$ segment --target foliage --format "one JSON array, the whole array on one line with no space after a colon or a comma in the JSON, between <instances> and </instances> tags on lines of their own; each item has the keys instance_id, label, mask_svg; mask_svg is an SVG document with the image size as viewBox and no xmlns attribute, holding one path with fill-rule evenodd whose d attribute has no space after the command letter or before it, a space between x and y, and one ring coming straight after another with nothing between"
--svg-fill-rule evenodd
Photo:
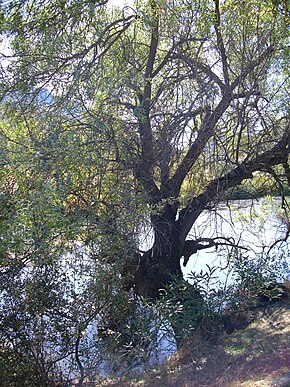
<instances>
[{"instance_id":1,"label":"foliage","mask_svg":"<svg viewBox=\"0 0 290 387\"><path fill-rule=\"evenodd\" d=\"M188 281L181 281L177 279L167 288L162 290L162 295L156 306L161 313L171 324L174 328L175 336L179 345L197 341L211 340L215 339L219 333L229 328L231 314L236 312L247 313L249 309L264 304L265 300L270 303L288 297L287 285L280 283L290 271L290 267L286 256L272 254L256 255L253 259L237 250L231 253L227 258L230 262L229 267L232 279L228 284L223 284L217 276L221 268L217 266L208 267L208 271L192 272L188 277Z\"/></svg>"},{"instance_id":2,"label":"foliage","mask_svg":"<svg viewBox=\"0 0 290 387\"><path fill-rule=\"evenodd\" d=\"M290 271L290 267L287 261L288 256L283 255L267 254L262 255L251 258L238 254L233 267L233 274L235 279L234 292L235 299L232 300L232 304L238 305L242 303L253 303L255 304L259 302L258 295L265 295L270 301L273 299L279 298L279 293L275 287L275 285L281 283L281 279L285 278Z\"/></svg>"},{"instance_id":3,"label":"foliage","mask_svg":"<svg viewBox=\"0 0 290 387\"><path fill-rule=\"evenodd\" d=\"M288 9L286 3L252 0L242 5L235 0L219 1L136 1L133 7L110 7L107 0L59 1L18 0L1 3L0 29L3 46L0 80L0 307L1 365L0 382L5 385L49 385L77 378L82 381L108 369L124 373L133 364L150 362L159 340L171 323L179 340L205 324L215 313L222 292L209 286L213 273L193 275L193 287L182 280L180 260L189 244L186 237L204 209L212 208L246 180L269 189L274 180L279 188L290 185L289 154L289 41ZM236 268L247 284L260 280L260 272L244 258ZM140 251L140 232L148 223L153 235L153 244ZM205 247L196 238L188 252L188 257ZM119 364L115 361L114 352L125 360Z\"/></svg>"},{"instance_id":4,"label":"foliage","mask_svg":"<svg viewBox=\"0 0 290 387\"><path fill-rule=\"evenodd\" d=\"M237 187L231 191L230 195L224 197L225 200L229 199L232 200L241 200L257 198L262 198L268 196L278 197L282 194L286 196L290 196L290 189L288 185L284 183L280 185L275 179L271 178L265 173L257 173L252 180L246 181L238 187Z\"/></svg>"},{"instance_id":5,"label":"foliage","mask_svg":"<svg viewBox=\"0 0 290 387\"><path fill-rule=\"evenodd\" d=\"M187 337L192 335L194 330L197 330L198 326L200 325L205 312L204 303L198 289L194 288L186 281L181 281L177 279L165 289L161 291L162 296L157 305L165 319L167 319L173 327L174 329L177 342Z\"/></svg>"},{"instance_id":6,"label":"foliage","mask_svg":"<svg viewBox=\"0 0 290 387\"><path fill-rule=\"evenodd\" d=\"M115 327L114 336L118 341L125 328L120 321L130 317L128 293L121 290L120 280L115 269L112 265L100 265L77 246L66 256L62 256L53 264L46 264L35 269L31 266L16 273L7 272L1 276L1 318L0 322L1 346L1 359L2 369L6 371L1 373L1 383L8 385L50 385L54 382L68 381L78 376L82 378L84 375L94 377L106 367L105 362L114 347L112 342L106 336L101 334L106 326Z\"/></svg>"}]
</instances>

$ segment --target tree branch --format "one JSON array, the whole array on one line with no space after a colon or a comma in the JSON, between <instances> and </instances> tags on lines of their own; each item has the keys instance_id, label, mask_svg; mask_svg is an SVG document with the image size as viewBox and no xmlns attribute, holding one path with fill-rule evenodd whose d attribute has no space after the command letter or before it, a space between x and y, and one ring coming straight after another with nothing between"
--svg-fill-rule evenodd
<instances>
[{"instance_id":1,"label":"tree branch","mask_svg":"<svg viewBox=\"0 0 290 387\"><path fill-rule=\"evenodd\" d=\"M217 248L216 249L220 246L225 246L234 247L246 250L248 249L235 243L235 242L233 238L217 237L213 238L199 238L195 240L186 240L184 244L182 252L182 256L184 257L183 266L185 267L187 264L190 257L191 256L201 250L206 249L213 247Z\"/></svg>"},{"instance_id":2,"label":"tree branch","mask_svg":"<svg viewBox=\"0 0 290 387\"><path fill-rule=\"evenodd\" d=\"M148 58L145 71L145 82L143 94L140 100L139 114L136 114L139 124L139 130L141 145L141 159L138 167L136 176L153 200L156 201L159 196L159 190L153 179L152 173L152 169L154 162L152 129L150 119L150 104L152 93L152 74L157 51L158 43L159 23L158 16L153 8L154 17L153 15L153 25L151 35L151 39ZM153 3L152 8L157 7Z\"/></svg>"},{"instance_id":3,"label":"tree branch","mask_svg":"<svg viewBox=\"0 0 290 387\"><path fill-rule=\"evenodd\" d=\"M216 20L214 24L217 40L217 45L219 49L221 56L222 61L223 73L226 86L227 85L229 85L229 75L228 68L227 57L223 40L220 30L220 17L219 0L214 0L215 2L215 16Z\"/></svg>"},{"instance_id":4,"label":"tree branch","mask_svg":"<svg viewBox=\"0 0 290 387\"><path fill-rule=\"evenodd\" d=\"M208 141L214 133L215 126L223 115L232 102L236 97L233 93L234 89L239 85L241 81L245 78L258 66L266 59L270 56L273 51L273 46L269 46L267 50L262 54L255 61L251 62L231 84L231 85L226 88L222 98L212 113L206 114L202 122L197 138L190 148L177 168L176 171L169 181L170 192L172 192L174 196L178 196L182 184L185 178L199 157Z\"/></svg>"},{"instance_id":5,"label":"tree branch","mask_svg":"<svg viewBox=\"0 0 290 387\"><path fill-rule=\"evenodd\" d=\"M216 196L227 191L227 190L240 184L243 180L253 178L253 172L267 170L271 166L282 164L283 165L288 159L290 144L290 126L288 125L283 136L281 138L271 149L262 153L252 160L242 163L225 175L218 178L209 183L204 192L197 197L193 198L187 207L180 211L179 216L180 231L181 241L185 241L186 237L197 218L210 202L214 200Z\"/></svg>"},{"instance_id":6,"label":"tree branch","mask_svg":"<svg viewBox=\"0 0 290 387\"><path fill-rule=\"evenodd\" d=\"M270 57L274 50L274 46L270 45L257 59L249 63L243 70L240 75L237 76L235 80L231 83L230 88L233 91L254 69L263 63L263 61L264 61Z\"/></svg>"},{"instance_id":7,"label":"tree branch","mask_svg":"<svg viewBox=\"0 0 290 387\"><path fill-rule=\"evenodd\" d=\"M287 178L287 183L290 188L290 168L288 163L287 160L284 164L283 162L283 166L286 178Z\"/></svg>"},{"instance_id":8,"label":"tree branch","mask_svg":"<svg viewBox=\"0 0 290 387\"><path fill-rule=\"evenodd\" d=\"M219 86L222 92L225 88L225 84L224 83L217 74L213 72L210 66L204 64L195 58L190 58L184 54L178 53L179 54L174 54L173 57L176 58L183 60L191 69L195 74L197 70L198 70L202 71L208 78Z\"/></svg>"},{"instance_id":9,"label":"tree branch","mask_svg":"<svg viewBox=\"0 0 290 387\"><path fill-rule=\"evenodd\" d=\"M172 177L169 182L170 190L177 196L179 192L181 186L185 178L199 157L208 141L213 134L213 131L217 123L231 103L232 99L231 93L227 92L223 97L220 102L212 113L206 114L202 122L201 127L196 140L194 142L179 165L175 173Z\"/></svg>"}]
</instances>

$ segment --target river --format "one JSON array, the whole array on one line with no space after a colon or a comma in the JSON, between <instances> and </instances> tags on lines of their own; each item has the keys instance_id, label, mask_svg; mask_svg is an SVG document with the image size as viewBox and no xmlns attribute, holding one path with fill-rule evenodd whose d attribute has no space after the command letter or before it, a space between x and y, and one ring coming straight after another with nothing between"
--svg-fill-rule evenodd
<instances>
[{"instance_id":1,"label":"river","mask_svg":"<svg viewBox=\"0 0 290 387\"><path fill-rule=\"evenodd\" d=\"M190 232L188 239L201 238L210 238L221 237L232 238L239 245L248 250L242 250L242 254L246 257L253 259L269 253L273 256L281 257L286 263L290 264L288 253L288 243L284 242L280 242L274 245L276 241L284 238L287 230L283 209L281 207L281 198L265 198L258 200L248 200L234 201L227 203L223 203L214 211L204 211ZM182 266L184 278L189 280L192 272L198 273L201 271L208 272L210 267L224 268L228 263L227 258L232 248L213 248L202 250L191 257L186 267ZM216 273L222 283L231 283L233 279L231 271L232 267L231 262L226 269L222 270L217 269ZM281 274L280 281L284 278L289 277L290 273L286 271Z\"/></svg>"},{"instance_id":2,"label":"river","mask_svg":"<svg viewBox=\"0 0 290 387\"><path fill-rule=\"evenodd\" d=\"M57 271L58 275L63 275L57 280L61 283L56 285L56 289L63 289L64 293L62 299L65 304L72 307L63 310L64 322L72 325L64 327L73 339L76 334L76 327L82 327L79 343L79 359L86 369L90 369L95 374L108 375L114 370L114 366L118 366L121 373L120 360L122 356L118 353L105 352L103 357L102 347L97 347L104 342L98 337L98 315L93 313L94 309L103 308L109 301L109 295L103 306L102 298L98 301L98 294L102 295L104 291L102 282L95 280L103 276L102 270L90 260L88 251L80 244L76 246L75 250L63 255ZM189 238L213 238L221 236L234 239L235 243L244 247L244 256L252 259L266 253L276 240L284 237L286 230L286 224L281 206L281 199L272 199L268 198L257 201L238 201L220 204L215 211L204 211L190 232ZM227 261L231 248L223 248L203 250L191 257L186 267L182 266L185 279L192 281L192 273L209 272L212 267L218 267L214 274L219 282L218 286L225 287L234 281L232 262ZM146 364L139 361L139 352L135 361L128 364L123 370L137 373L144 370L144 364L154 365L162 362L176 351L176 344L172 329L157 310L151 321L151 315L146 316L146 310L141 304L140 315L150 319L151 329L157 333L155 341L150 344L154 347ZM46 326L40 331L45 339L44 350L57 358L62 345L55 344L55 340L61 340L53 325L62 321L54 321L54 315L47 314L42 318L36 315L29 315L32 322L41 323L45 322ZM63 373L72 379L78 376L79 370L75 363L74 351L58 362ZM288 244L281 241L272 248L271 253L282 257L285 263L289 263ZM152 233L149 229L141 234L140 247L144 251L151 246L153 241ZM12 286L12 294L11 299L5 288L3 292L6 301L21 308L22 296L14 295ZM34 342L34 329L23 326L30 339ZM0 305L8 316L11 311L5 307L4 300ZM282 279L290 276L289 270L280 273ZM96 300L87 299L87 290L89 297L94 290L96 296ZM88 318L87 313L91 313L92 317ZM30 273L26 272L28 281ZM225 270L219 269L228 266ZM50 348L54 348L53 354ZM157 330L155 325L158 321Z\"/></svg>"}]
</instances>

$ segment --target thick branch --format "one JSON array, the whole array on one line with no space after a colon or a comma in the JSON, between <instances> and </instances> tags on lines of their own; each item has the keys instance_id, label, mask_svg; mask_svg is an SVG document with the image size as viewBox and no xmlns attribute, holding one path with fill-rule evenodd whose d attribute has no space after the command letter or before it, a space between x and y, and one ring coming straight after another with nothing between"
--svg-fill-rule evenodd
<instances>
[{"instance_id":1,"label":"thick branch","mask_svg":"<svg viewBox=\"0 0 290 387\"><path fill-rule=\"evenodd\" d=\"M184 267L186 266L191 255L195 254L196 252L201 250L206 249L213 247L218 248L219 246L223 246L238 247L246 250L246 248L241 246L237 245L233 239L233 238L216 237L214 238L199 238L195 240L186 240L184 244L182 252L182 256L184 257L183 265Z\"/></svg>"},{"instance_id":2,"label":"thick branch","mask_svg":"<svg viewBox=\"0 0 290 387\"><path fill-rule=\"evenodd\" d=\"M262 153L252 160L239 165L227 174L216 179L209 183L204 192L192 200L190 204L180 212L179 220L181 236L181 241L184 241L197 218L210 202L214 200L217 195L220 195L229 189L238 185L245 179L249 179L253 177L252 173L256 171L263 171L272 166L283 164L288 160L290 141L290 131L288 127L278 143L269 150Z\"/></svg>"},{"instance_id":3,"label":"thick branch","mask_svg":"<svg viewBox=\"0 0 290 387\"><path fill-rule=\"evenodd\" d=\"M149 113L150 113L150 103L152 95L151 89L152 87L152 74L157 51L159 26L158 16L154 12L154 24L152 28L151 39L148 58L145 71L145 82L143 94L139 101L141 102L139 111L136 115L139 122L139 130L141 145L141 159L138 168L137 177L146 190L155 200L157 195L159 198L159 191L153 180L152 169L154 161L153 148L153 140L152 131Z\"/></svg>"},{"instance_id":4,"label":"thick branch","mask_svg":"<svg viewBox=\"0 0 290 387\"><path fill-rule=\"evenodd\" d=\"M257 67L263 63L263 61L269 57L273 51L273 46L270 46L262 55L248 65L234 81L225 90L221 100L212 113L206 114L196 140L189 149L184 158L179 165L176 171L169 182L169 189L176 197L180 190L182 184L185 178L199 157L208 141L212 137L216 125L233 100L237 96L233 94L234 90L240 83L244 79Z\"/></svg>"},{"instance_id":5,"label":"thick branch","mask_svg":"<svg viewBox=\"0 0 290 387\"><path fill-rule=\"evenodd\" d=\"M232 98L230 92L227 92L222 99L218 105L212 113L206 114L201 126L199 133L195 141L189 149L184 158L178 167L175 173L170 180L169 183L171 190L177 196L181 186L185 178L199 157L208 141L213 134L214 133L214 129L217 123L231 103Z\"/></svg>"}]
</instances>

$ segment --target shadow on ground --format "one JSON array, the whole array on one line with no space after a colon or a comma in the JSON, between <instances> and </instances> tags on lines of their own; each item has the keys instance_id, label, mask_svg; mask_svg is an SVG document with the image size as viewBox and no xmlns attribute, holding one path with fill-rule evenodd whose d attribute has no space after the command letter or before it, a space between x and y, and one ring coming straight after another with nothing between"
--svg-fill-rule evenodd
<instances>
[{"instance_id":1,"label":"shadow on ground","mask_svg":"<svg viewBox=\"0 0 290 387\"><path fill-rule=\"evenodd\" d=\"M290 387L290 353L289 349L290 337L290 303L283 305L265 308L258 311L254 322L244 330L236 331L229 335L223 334L214 345L202 342L187 346L177 353L168 363L156 370L152 370L140 380L128 381L130 380L107 381L102 385L107 386L174 387L276 387Z\"/></svg>"}]
</instances>

